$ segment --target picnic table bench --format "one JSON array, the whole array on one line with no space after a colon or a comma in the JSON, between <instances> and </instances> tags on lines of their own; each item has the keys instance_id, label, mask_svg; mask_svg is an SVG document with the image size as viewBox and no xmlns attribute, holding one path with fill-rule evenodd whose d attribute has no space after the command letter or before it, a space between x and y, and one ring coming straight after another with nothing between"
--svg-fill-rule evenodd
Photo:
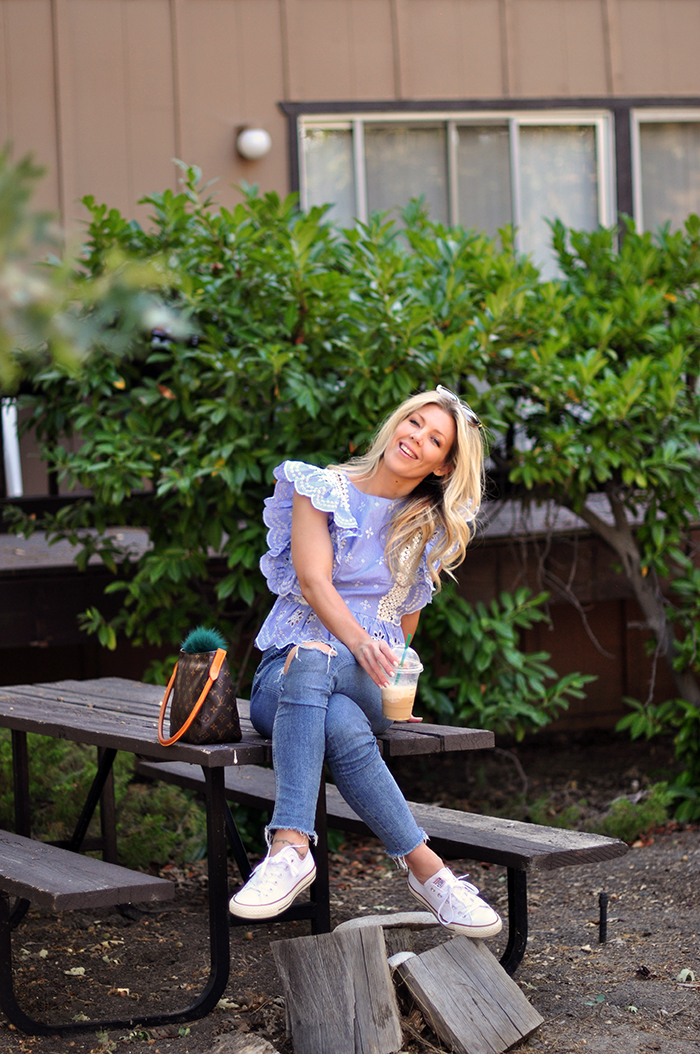
<instances>
[{"instance_id":1,"label":"picnic table bench","mask_svg":"<svg viewBox=\"0 0 700 1054\"><path fill-rule=\"evenodd\" d=\"M515 972L525 952L528 935L527 876L533 870L547 871L562 867L593 863L617 857L627 852L628 846L622 841L600 835L469 813L440 806L409 801L409 806L418 824L430 834L430 846L447 859L467 859L504 866L507 870L508 896L508 940L500 962L510 976ZM274 804L275 790L274 771L258 765L244 765L226 770L224 778L226 796L229 801L270 812ZM203 790L203 776L196 766L177 762L154 762L139 760L137 770L143 777L166 781L197 792ZM372 833L331 783L325 784L325 814L328 827L365 836Z\"/></svg>"},{"instance_id":2,"label":"picnic table bench","mask_svg":"<svg viewBox=\"0 0 700 1054\"><path fill-rule=\"evenodd\" d=\"M51 911L99 908L133 903L170 901L174 896L174 885L169 881L22 836L12 832L0 830L0 1007L14 1025L26 1032L48 1034L56 1032L56 1026L45 1026L28 1016L18 1004L14 991L12 964L10 896L32 901L35 906Z\"/></svg>"},{"instance_id":3,"label":"picnic table bench","mask_svg":"<svg viewBox=\"0 0 700 1054\"><path fill-rule=\"evenodd\" d=\"M76 864L93 812L105 795L114 758L119 750L135 754L143 772L157 778L181 782L204 792L207 814L207 853L211 974L199 996L182 1010L152 1014L138 1013L126 1020L52 1025L30 1019L18 1006L12 991L9 894L46 904L53 896L55 910L62 906L59 873L47 883L29 862L36 845L10 840L0 843L0 857L5 859L0 875L0 975L0 1007L18 1028L38 1034L142 1024L147 1026L193 1020L211 1011L223 993L229 974L229 927L237 921L228 913L227 833L244 881L252 868L227 804L228 799L270 810L274 795L271 742L258 735L251 726L247 701L239 700L243 738L239 744L160 746L156 729L162 689L119 678L102 678L84 682L70 681L0 688L0 726L12 731L17 836L30 836L27 732L32 732L96 746L99 752L98 770L68 844L71 867L56 847L47 847L62 876L71 875L86 896L103 895L117 904L141 896L147 889L125 869L110 873L104 861ZM433 846L445 855L501 864L508 869L509 935L502 963L512 974L523 956L527 939L527 871L609 859L628 851L624 842L598 836L537 826L412 803L416 818L430 833ZM330 914L326 825L366 833L366 829L333 787L321 781L317 819L316 877L309 902L295 902L277 921L308 918L316 934L330 931ZM384 758L489 749L495 744L491 731L424 724L395 724L377 739ZM115 851L113 803L106 794L102 847L109 854ZM161 897L165 896L165 886L150 886ZM96 894L92 883L103 881L102 893ZM17 854L13 872L12 851Z\"/></svg>"}]
</instances>

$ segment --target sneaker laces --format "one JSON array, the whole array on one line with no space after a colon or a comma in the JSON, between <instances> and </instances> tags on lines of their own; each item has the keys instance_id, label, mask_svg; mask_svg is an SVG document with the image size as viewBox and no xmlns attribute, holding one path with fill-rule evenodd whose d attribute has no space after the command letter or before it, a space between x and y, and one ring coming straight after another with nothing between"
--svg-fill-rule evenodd
<instances>
[{"instance_id":1,"label":"sneaker laces","mask_svg":"<svg viewBox=\"0 0 700 1054\"><path fill-rule=\"evenodd\" d=\"M279 853L272 855L268 852L264 859L254 868L249 877L247 884L252 883L255 890L261 890L268 867L287 867L294 871L294 869L288 855L283 857L285 851L281 850ZM304 844L296 845L289 844L293 850L307 848ZM274 874L270 874L267 879L272 885L277 880ZM302 858L295 853L296 859L300 865L303 861Z\"/></svg>"},{"instance_id":2,"label":"sneaker laces","mask_svg":"<svg viewBox=\"0 0 700 1054\"><path fill-rule=\"evenodd\" d=\"M475 885L468 881L468 874L458 876L452 875L442 880L446 888L444 897L437 911L436 916L441 923L447 925L453 922L456 915L466 912L470 914L474 907L473 899L479 897L479 890ZM450 908L450 918L446 917L444 913L446 908Z\"/></svg>"}]
</instances>

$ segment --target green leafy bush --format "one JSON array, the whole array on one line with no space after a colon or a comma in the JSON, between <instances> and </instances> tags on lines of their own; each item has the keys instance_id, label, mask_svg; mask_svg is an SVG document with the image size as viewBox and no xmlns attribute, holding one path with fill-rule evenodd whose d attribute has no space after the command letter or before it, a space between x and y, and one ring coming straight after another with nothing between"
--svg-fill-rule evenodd
<instances>
[{"instance_id":1,"label":"green leafy bush","mask_svg":"<svg viewBox=\"0 0 700 1054\"><path fill-rule=\"evenodd\" d=\"M690 216L684 230L651 235L634 229L579 232L552 225L563 280L543 282L533 264L516 253L508 229L496 240L430 222L415 202L405 211L403 231L380 216L342 233L327 224L323 208L299 213L295 199L249 193L235 209L217 208L198 191L199 172L185 169L183 191L149 196L153 219L148 231L88 197L91 216L81 279L88 285L106 273L114 253L167 267L171 303L191 321L197 336L184 341L161 329L133 340L125 355L106 343L77 377L56 364L39 375L29 406L48 461L63 478L91 490L94 499L68 506L44 524L51 538L66 538L80 546L80 567L96 552L116 574L111 589L122 601L116 618L93 608L84 622L110 648L121 633L134 642L177 643L194 623L213 619L233 642L258 628L269 602L257 565L265 543L260 511L271 486L271 468L285 457L313 459L322 464L343 459L365 444L377 422L410 392L442 381L464 393L492 430L491 463L514 497L549 502L575 512L616 553L659 655L671 670L691 728L700 709L696 646L698 595L690 528L697 519L697 480L700 467L700 218ZM484 664L460 684L443 680L422 702L434 714L517 731L542 725L584 686L580 676L557 680L544 656L522 657L517 646L518 620L502 601L494 607L451 616L450 605L441 601L423 623L442 648L435 675L456 678L471 660ZM138 523L149 532L151 547L136 559L104 527ZM690 745L688 796L699 786L697 746ZM15 513L15 525L28 533L35 525ZM494 656L501 648L511 657L506 664Z\"/></svg>"},{"instance_id":2,"label":"green leafy bush","mask_svg":"<svg viewBox=\"0 0 700 1054\"><path fill-rule=\"evenodd\" d=\"M680 699L671 699L655 705L627 698L626 702L632 711L618 722L616 730L629 731L632 739L672 734L677 760L683 765L683 771L667 786L668 801L673 803L675 818L681 822L692 822L700 819L700 710L690 702Z\"/></svg>"},{"instance_id":3,"label":"green leafy bush","mask_svg":"<svg viewBox=\"0 0 700 1054\"><path fill-rule=\"evenodd\" d=\"M482 350L469 341L470 292L464 276L477 253L482 270L489 258L503 268L503 262L487 239L463 236L461 244L430 240L430 255L402 252L392 227L377 220L340 240L323 220L323 209L300 216L292 199L250 197L232 212L198 199L196 170L189 170L186 191L153 196L155 228L148 232L87 198L92 215L85 266L87 278L99 276L114 249L146 259L165 258L177 282L172 301L196 323L198 336L183 344L162 331L134 341L127 355L115 354L107 346L75 377L56 367L38 375L35 395L27 400L47 459L63 478L91 490L94 499L68 506L42 524L52 538L65 537L81 547L79 567L96 551L119 575L109 590L121 594L121 612L108 622L98 610L87 612L84 625L111 648L120 632L136 643L177 642L194 622L212 618L232 638L261 622L268 598L257 564L266 542L260 509L271 487L271 469L286 457L311 458L322 464L345 457L367 442L379 420L420 384L442 381L456 385L463 374L482 375ZM137 560L102 528L129 522L147 528L152 547ZM28 533L35 526L16 513L15 523ZM214 579L210 579L212 552L219 556ZM77 451L66 441L74 434L82 436Z\"/></svg>"},{"instance_id":4,"label":"green leafy bush","mask_svg":"<svg viewBox=\"0 0 700 1054\"><path fill-rule=\"evenodd\" d=\"M61 234L50 214L33 212L29 204L33 188L43 172L28 155L13 165L8 147L0 149L0 393L13 394L22 380L49 362L55 362L61 371L76 372L94 347L108 345L115 355L124 350L135 332L151 329L158 319L161 325L168 325L183 335L189 331L177 314L168 310L152 291L171 282L161 261L136 259L116 250L105 260L98 280L86 282L75 270L73 259L50 256L50 267L36 265L38 254L63 248Z\"/></svg>"},{"instance_id":5,"label":"green leafy bush","mask_svg":"<svg viewBox=\"0 0 700 1054\"><path fill-rule=\"evenodd\" d=\"M566 829L577 829L581 826L580 822L587 802L584 798L577 803L570 803L559 810L552 807L550 796L545 795L528 804L527 813L530 821L535 824Z\"/></svg>"},{"instance_id":6,"label":"green leafy bush","mask_svg":"<svg viewBox=\"0 0 700 1054\"><path fill-rule=\"evenodd\" d=\"M151 865L162 865L172 860L176 862L196 860L204 856L206 848L206 822L205 811L192 794L164 783L133 783L119 801L117 809L117 830L120 861L126 865L147 868Z\"/></svg>"},{"instance_id":7,"label":"green leafy bush","mask_svg":"<svg viewBox=\"0 0 700 1054\"><path fill-rule=\"evenodd\" d=\"M595 827L595 831L632 843L638 838L648 833L652 828L663 825L668 820L668 811L673 799L673 794L669 792L666 783L657 783L650 788L648 795L635 802L623 797L612 804L607 814Z\"/></svg>"},{"instance_id":8,"label":"green leafy bush","mask_svg":"<svg viewBox=\"0 0 700 1054\"><path fill-rule=\"evenodd\" d=\"M458 594L455 584L449 582L422 615L422 632L425 640L438 643L435 657L427 650L421 653L426 670L419 680L418 696L428 712L452 722L491 729L496 732L513 734L520 741L526 733L542 728L567 708L569 698L584 698L584 685L596 678L576 673L560 678L548 664L549 654L545 652L527 653L520 648L519 633L548 618L542 607L548 595L532 596L529 590L522 588L514 594L502 593L498 601L472 606Z\"/></svg>"},{"instance_id":9,"label":"green leafy bush","mask_svg":"<svg viewBox=\"0 0 700 1054\"><path fill-rule=\"evenodd\" d=\"M32 827L37 836L59 841L69 837L96 772L96 751L94 747L30 733L27 738L30 760L29 785ZM0 827L14 828L14 819L11 734L8 729L0 729ZM131 778L133 763L124 755L118 755L115 767L115 794L120 797ZM89 834L99 834L99 826L91 826Z\"/></svg>"},{"instance_id":10,"label":"green leafy bush","mask_svg":"<svg viewBox=\"0 0 700 1054\"><path fill-rule=\"evenodd\" d=\"M590 809L588 801L584 798L564 805L554 805L551 796L545 795L526 805L528 818L534 823L552 827L584 830L608 835L631 843L648 834L652 829L666 824L674 795L665 782L652 784L643 794L631 798L624 796L613 802L605 812L596 813Z\"/></svg>"}]
</instances>

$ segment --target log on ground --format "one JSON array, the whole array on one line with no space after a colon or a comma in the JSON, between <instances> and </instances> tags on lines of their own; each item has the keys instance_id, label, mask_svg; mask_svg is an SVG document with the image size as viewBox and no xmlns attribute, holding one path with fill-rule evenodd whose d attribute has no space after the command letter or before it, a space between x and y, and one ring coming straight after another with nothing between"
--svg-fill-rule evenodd
<instances>
[{"instance_id":1,"label":"log on ground","mask_svg":"<svg viewBox=\"0 0 700 1054\"><path fill-rule=\"evenodd\" d=\"M384 937L380 926L339 933L324 934L273 942L271 948L282 984L286 1004L287 1026L296 1054L390 1054L401 1049L402 1037L396 995L387 961Z\"/></svg>"},{"instance_id":2,"label":"log on ground","mask_svg":"<svg viewBox=\"0 0 700 1054\"><path fill-rule=\"evenodd\" d=\"M529 1003L518 986L503 969L484 943L459 936L400 964L396 971L406 985L433 1031L457 1054L499 1054L532 1033L544 1020Z\"/></svg>"}]
</instances>

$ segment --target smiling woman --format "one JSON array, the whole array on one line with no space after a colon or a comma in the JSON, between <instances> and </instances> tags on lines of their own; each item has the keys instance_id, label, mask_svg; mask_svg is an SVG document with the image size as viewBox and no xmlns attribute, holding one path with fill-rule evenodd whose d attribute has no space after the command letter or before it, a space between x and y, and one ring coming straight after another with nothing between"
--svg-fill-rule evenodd
<instances>
[{"instance_id":1,"label":"smiling woman","mask_svg":"<svg viewBox=\"0 0 700 1054\"><path fill-rule=\"evenodd\" d=\"M255 643L264 652L251 691L251 719L258 732L272 738L277 802L266 835L270 853L231 900L231 913L244 918L268 918L282 913L315 878L315 866L308 842L315 842L314 819L322 769L325 759L343 796L386 846L388 854L408 872L408 891L452 931L482 938L499 933L502 922L471 884L457 879L426 844L428 835L419 829L399 789L380 756L375 737L392 723L382 715L381 688L389 686L399 661L392 649L416 633L420 610L429 602L442 570L449 572L462 560L481 498L483 467L482 435L471 410L447 389L423 392L403 402L382 426L365 456L324 470L301 462L285 462L275 470L277 486L265 509L269 549L260 563L276 602Z\"/></svg>"},{"instance_id":2,"label":"smiling woman","mask_svg":"<svg viewBox=\"0 0 700 1054\"><path fill-rule=\"evenodd\" d=\"M482 497L484 453L483 434L479 420L469 406L440 384L435 391L424 392L402 403L380 428L369 452L333 469L347 474L357 487L367 494L401 496L405 499L392 516L384 555L395 578L402 573L397 561L407 559L406 547L410 545L417 564L424 556L433 584L439 589L440 570L448 573L462 562L470 536L473 532Z\"/></svg>"}]
</instances>

